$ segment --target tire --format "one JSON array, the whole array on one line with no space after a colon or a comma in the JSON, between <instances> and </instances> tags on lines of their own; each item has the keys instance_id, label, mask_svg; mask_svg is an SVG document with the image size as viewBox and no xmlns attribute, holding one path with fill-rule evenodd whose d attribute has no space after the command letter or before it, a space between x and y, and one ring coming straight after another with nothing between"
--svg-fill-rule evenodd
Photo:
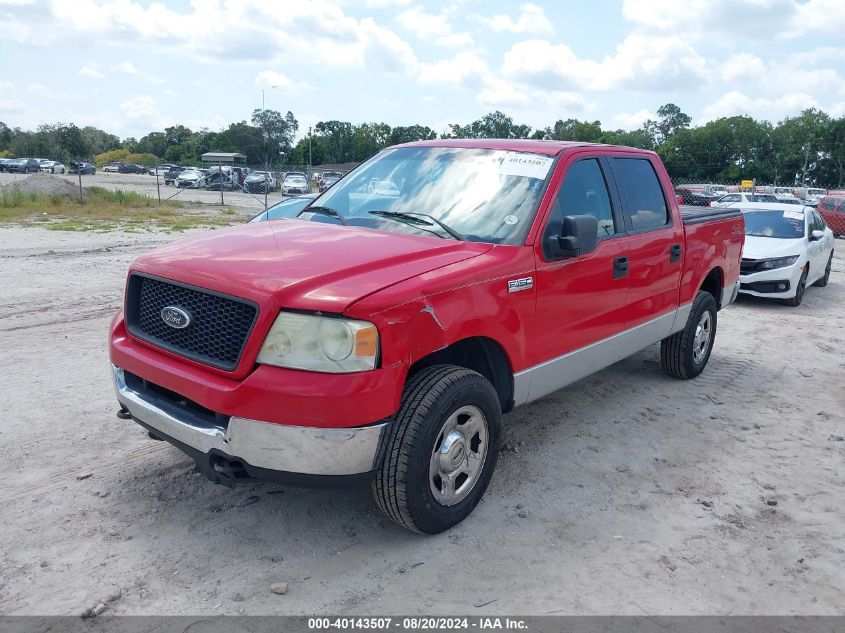
<instances>
[{"instance_id":1,"label":"tire","mask_svg":"<svg viewBox=\"0 0 845 633\"><path fill-rule=\"evenodd\" d=\"M419 533L437 534L459 523L469 515L483 496L495 469L501 438L501 407L499 397L490 382L476 372L452 365L436 365L422 369L410 378L404 389L399 410L390 426L381 451L380 464L372 484L372 492L378 506L384 514L400 526ZM451 477L444 479L441 463L447 463ZM453 481L452 489L446 482Z\"/></svg>"},{"instance_id":2,"label":"tire","mask_svg":"<svg viewBox=\"0 0 845 633\"><path fill-rule=\"evenodd\" d=\"M717 305L714 297L709 292L699 291L692 305L691 311L683 330L662 340L660 354L662 367L668 375L681 379L692 379L699 375L705 368L713 348L717 326Z\"/></svg>"},{"instance_id":3,"label":"tire","mask_svg":"<svg viewBox=\"0 0 845 633\"><path fill-rule=\"evenodd\" d=\"M800 278L797 286L795 295L791 298L781 300L783 304L793 307L799 306L802 302L806 287L806 282L809 270L809 264L807 264Z\"/></svg>"},{"instance_id":4,"label":"tire","mask_svg":"<svg viewBox=\"0 0 845 633\"><path fill-rule=\"evenodd\" d=\"M827 263L824 276L817 280L813 285L817 287L825 287L828 283L830 276L832 264L833 253L832 251Z\"/></svg>"}]
</instances>

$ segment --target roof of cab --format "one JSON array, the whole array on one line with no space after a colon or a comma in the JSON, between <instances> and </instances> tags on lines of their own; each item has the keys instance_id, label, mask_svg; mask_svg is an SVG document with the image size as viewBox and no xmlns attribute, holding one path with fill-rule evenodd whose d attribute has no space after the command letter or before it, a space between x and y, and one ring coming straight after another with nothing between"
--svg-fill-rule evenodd
<instances>
[{"instance_id":1,"label":"roof of cab","mask_svg":"<svg viewBox=\"0 0 845 633\"><path fill-rule=\"evenodd\" d=\"M528 152L553 156L569 149L577 147L590 146L614 148L621 150L631 150L631 148L582 142L532 139L438 139L427 141L417 141L399 145L392 147L416 147L420 146L441 147L470 148ZM638 150L644 152L648 150Z\"/></svg>"}]
</instances>

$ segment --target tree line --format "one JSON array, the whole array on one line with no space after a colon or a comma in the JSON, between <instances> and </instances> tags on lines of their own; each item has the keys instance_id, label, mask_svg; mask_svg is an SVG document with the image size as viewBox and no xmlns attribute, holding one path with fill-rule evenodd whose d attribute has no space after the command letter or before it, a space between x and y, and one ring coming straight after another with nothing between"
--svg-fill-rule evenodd
<instances>
[{"instance_id":1,"label":"tree line","mask_svg":"<svg viewBox=\"0 0 845 633\"><path fill-rule=\"evenodd\" d=\"M728 182L749 179L783 185L801 184L834 187L845 186L845 117L835 118L818 109L810 108L775 124L744 115L720 118L699 126L692 126L692 118L671 102L657 109L657 120L649 120L635 130L604 129L598 120L559 119L548 127L534 129L497 110L465 125L450 124L440 138L531 138L618 144L653 150L661 156L674 180ZM139 138L121 138L92 126L80 128L71 123L43 124L33 131L10 127L0 121L0 156L36 156L62 160L89 159L101 164L116 159L150 165L160 162L196 164L205 151L238 152L247 155L247 163L254 166L360 163L387 146L412 141L438 138L438 133L427 125L391 126L385 123L360 123L332 120L319 122L294 142L301 127L292 112L256 109L248 121L236 122L219 131L193 130L178 124Z\"/></svg>"}]
</instances>

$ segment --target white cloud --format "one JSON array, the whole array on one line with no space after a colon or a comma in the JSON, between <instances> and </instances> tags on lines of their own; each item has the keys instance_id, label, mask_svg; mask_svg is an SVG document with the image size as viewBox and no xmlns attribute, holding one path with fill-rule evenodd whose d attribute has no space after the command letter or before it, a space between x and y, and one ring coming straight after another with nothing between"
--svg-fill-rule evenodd
<instances>
[{"instance_id":1,"label":"white cloud","mask_svg":"<svg viewBox=\"0 0 845 633\"><path fill-rule=\"evenodd\" d=\"M720 74L723 80L728 82L743 81L760 77L764 75L766 71L765 63L758 56L747 53L740 53L731 56L723 62L720 67Z\"/></svg>"},{"instance_id":2,"label":"white cloud","mask_svg":"<svg viewBox=\"0 0 845 633\"><path fill-rule=\"evenodd\" d=\"M515 20L506 14L498 14L489 18L479 17L482 22L495 32L507 32L519 34L525 33L534 34L554 34L553 25L546 16L543 8L530 2L520 6L520 12Z\"/></svg>"},{"instance_id":3,"label":"white cloud","mask_svg":"<svg viewBox=\"0 0 845 633\"><path fill-rule=\"evenodd\" d=\"M106 74L100 68L97 62L93 61L89 61L81 67L78 71L79 75L85 76L97 79L101 79L105 78Z\"/></svg>"},{"instance_id":4,"label":"white cloud","mask_svg":"<svg viewBox=\"0 0 845 633\"><path fill-rule=\"evenodd\" d=\"M631 34L616 47L616 52L600 61L578 58L567 44L552 44L545 40L529 40L517 43L505 54L502 70L506 76L532 79L540 85L548 87L550 83L561 89L581 89L600 91L627 88L633 90L650 90L671 89L680 80L686 80L690 86L695 78L706 78L706 62L681 36L660 36L650 37L639 34Z\"/></svg>"},{"instance_id":5,"label":"white cloud","mask_svg":"<svg viewBox=\"0 0 845 633\"><path fill-rule=\"evenodd\" d=\"M646 108L633 113L620 113L611 117L610 122L610 126L604 126L614 129L621 128L626 130L630 130L638 128L647 120L651 119L653 120L657 118L656 115Z\"/></svg>"},{"instance_id":6,"label":"white cloud","mask_svg":"<svg viewBox=\"0 0 845 633\"><path fill-rule=\"evenodd\" d=\"M757 119L775 121L782 120L785 116L798 114L801 110L812 107L819 107L818 101L813 97L805 93L791 92L775 98L756 97L752 98L741 92L734 90L724 94L714 102L703 108L700 124L721 117L740 115L747 115Z\"/></svg>"},{"instance_id":7,"label":"white cloud","mask_svg":"<svg viewBox=\"0 0 845 633\"><path fill-rule=\"evenodd\" d=\"M2 80L0 80L0 92L7 91L11 91L15 89L15 85L12 83L8 81Z\"/></svg>"},{"instance_id":8,"label":"white cloud","mask_svg":"<svg viewBox=\"0 0 845 633\"><path fill-rule=\"evenodd\" d=\"M428 13L418 6L414 6L400 14L397 19L398 24L403 28L413 33L422 40L432 41L441 46L453 47L464 46L473 44L473 39L468 32L454 32L450 20L450 9L438 14Z\"/></svg>"},{"instance_id":9,"label":"white cloud","mask_svg":"<svg viewBox=\"0 0 845 633\"><path fill-rule=\"evenodd\" d=\"M62 91L52 88L40 83L32 84L27 86L27 91L43 99L66 99L69 95Z\"/></svg>"},{"instance_id":10,"label":"white cloud","mask_svg":"<svg viewBox=\"0 0 845 633\"><path fill-rule=\"evenodd\" d=\"M807 0L806 2L796 3L795 14L786 35L791 36L799 36L812 32L826 33L841 37L845 29L845 3L840 0Z\"/></svg>"},{"instance_id":11,"label":"white cloud","mask_svg":"<svg viewBox=\"0 0 845 633\"><path fill-rule=\"evenodd\" d=\"M378 8L406 6L410 4L412 0L366 0L366 6L372 8Z\"/></svg>"},{"instance_id":12,"label":"white cloud","mask_svg":"<svg viewBox=\"0 0 845 633\"><path fill-rule=\"evenodd\" d=\"M7 99L5 100L0 100L0 112L13 114L22 112L25 110L25 106L24 102L18 99Z\"/></svg>"},{"instance_id":13,"label":"white cloud","mask_svg":"<svg viewBox=\"0 0 845 633\"><path fill-rule=\"evenodd\" d=\"M424 83L443 83L465 85L469 83L477 82L481 79L490 75L490 71L486 63L474 52L465 51L457 54L452 58L428 63L420 63L419 68L418 79Z\"/></svg>"},{"instance_id":14,"label":"white cloud","mask_svg":"<svg viewBox=\"0 0 845 633\"><path fill-rule=\"evenodd\" d=\"M283 73L271 70L266 70L258 73L255 79L254 84L258 87L268 89L282 89L289 92L295 92L300 90L314 88L309 83L292 80Z\"/></svg>"},{"instance_id":15,"label":"white cloud","mask_svg":"<svg viewBox=\"0 0 845 633\"><path fill-rule=\"evenodd\" d=\"M163 94L166 96L171 97L179 97L180 93L172 89L168 88L169 89L164 90Z\"/></svg>"},{"instance_id":16,"label":"white cloud","mask_svg":"<svg viewBox=\"0 0 845 633\"><path fill-rule=\"evenodd\" d=\"M127 61L125 61L111 67L111 71L130 76L137 76L145 79L153 83L162 83L165 81L157 76L139 69L131 63Z\"/></svg>"},{"instance_id":17,"label":"white cloud","mask_svg":"<svg viewBox=\"0 0 845 633\"><path fill-rule=\"evenodd\" d=\"M840 0L687 0L681 2L675 0L623 0L622 13L626 19L648 30L683 32L688 38L702 41L734 44L737 40L783 38L796 37L811 33L840 35L845 27L845 4Z\"/></svg>"},{"instance_id":18,"label":"white cloud","mask_svg":"<svg viewBox=\"0 0 845 633\"><path fill-rule=\"evenodd\" d=\"M125 117L130 120L141 123L158 123L161 113L158 105L156 101L152 96L142 94L134 97L122 103L120 107Z\"/></svg>"}]
</instances>

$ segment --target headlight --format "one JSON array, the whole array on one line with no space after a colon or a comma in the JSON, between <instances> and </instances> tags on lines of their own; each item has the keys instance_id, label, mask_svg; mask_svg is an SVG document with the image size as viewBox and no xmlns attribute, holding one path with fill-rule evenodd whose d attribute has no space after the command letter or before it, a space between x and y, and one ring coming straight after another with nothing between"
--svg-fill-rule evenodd
<instances>
[{"instance_id":1,"label":"headlight","mask_svg":"<svg viewBox=\"0 0 845 633\"><path fill-rule=\"evenodd\" d=\"M378 329L369 322L339 318L326 317L288 312L281 312L271 328L258 355L258 362L283 367L333 373L345 373L375 369L379 348Z\"/></svg>"},{"instance_id":2,"label":"headlight","mask_svg":"<svg viewBox=\"0 0 845 633\"><path fill-rule=\"evenodd\" d=\"M768 270L790 266L794 264L799 259L799 255L787 257L767 260L762 262L758 267L762 270Z\"/></svg>"}]
</instances>

